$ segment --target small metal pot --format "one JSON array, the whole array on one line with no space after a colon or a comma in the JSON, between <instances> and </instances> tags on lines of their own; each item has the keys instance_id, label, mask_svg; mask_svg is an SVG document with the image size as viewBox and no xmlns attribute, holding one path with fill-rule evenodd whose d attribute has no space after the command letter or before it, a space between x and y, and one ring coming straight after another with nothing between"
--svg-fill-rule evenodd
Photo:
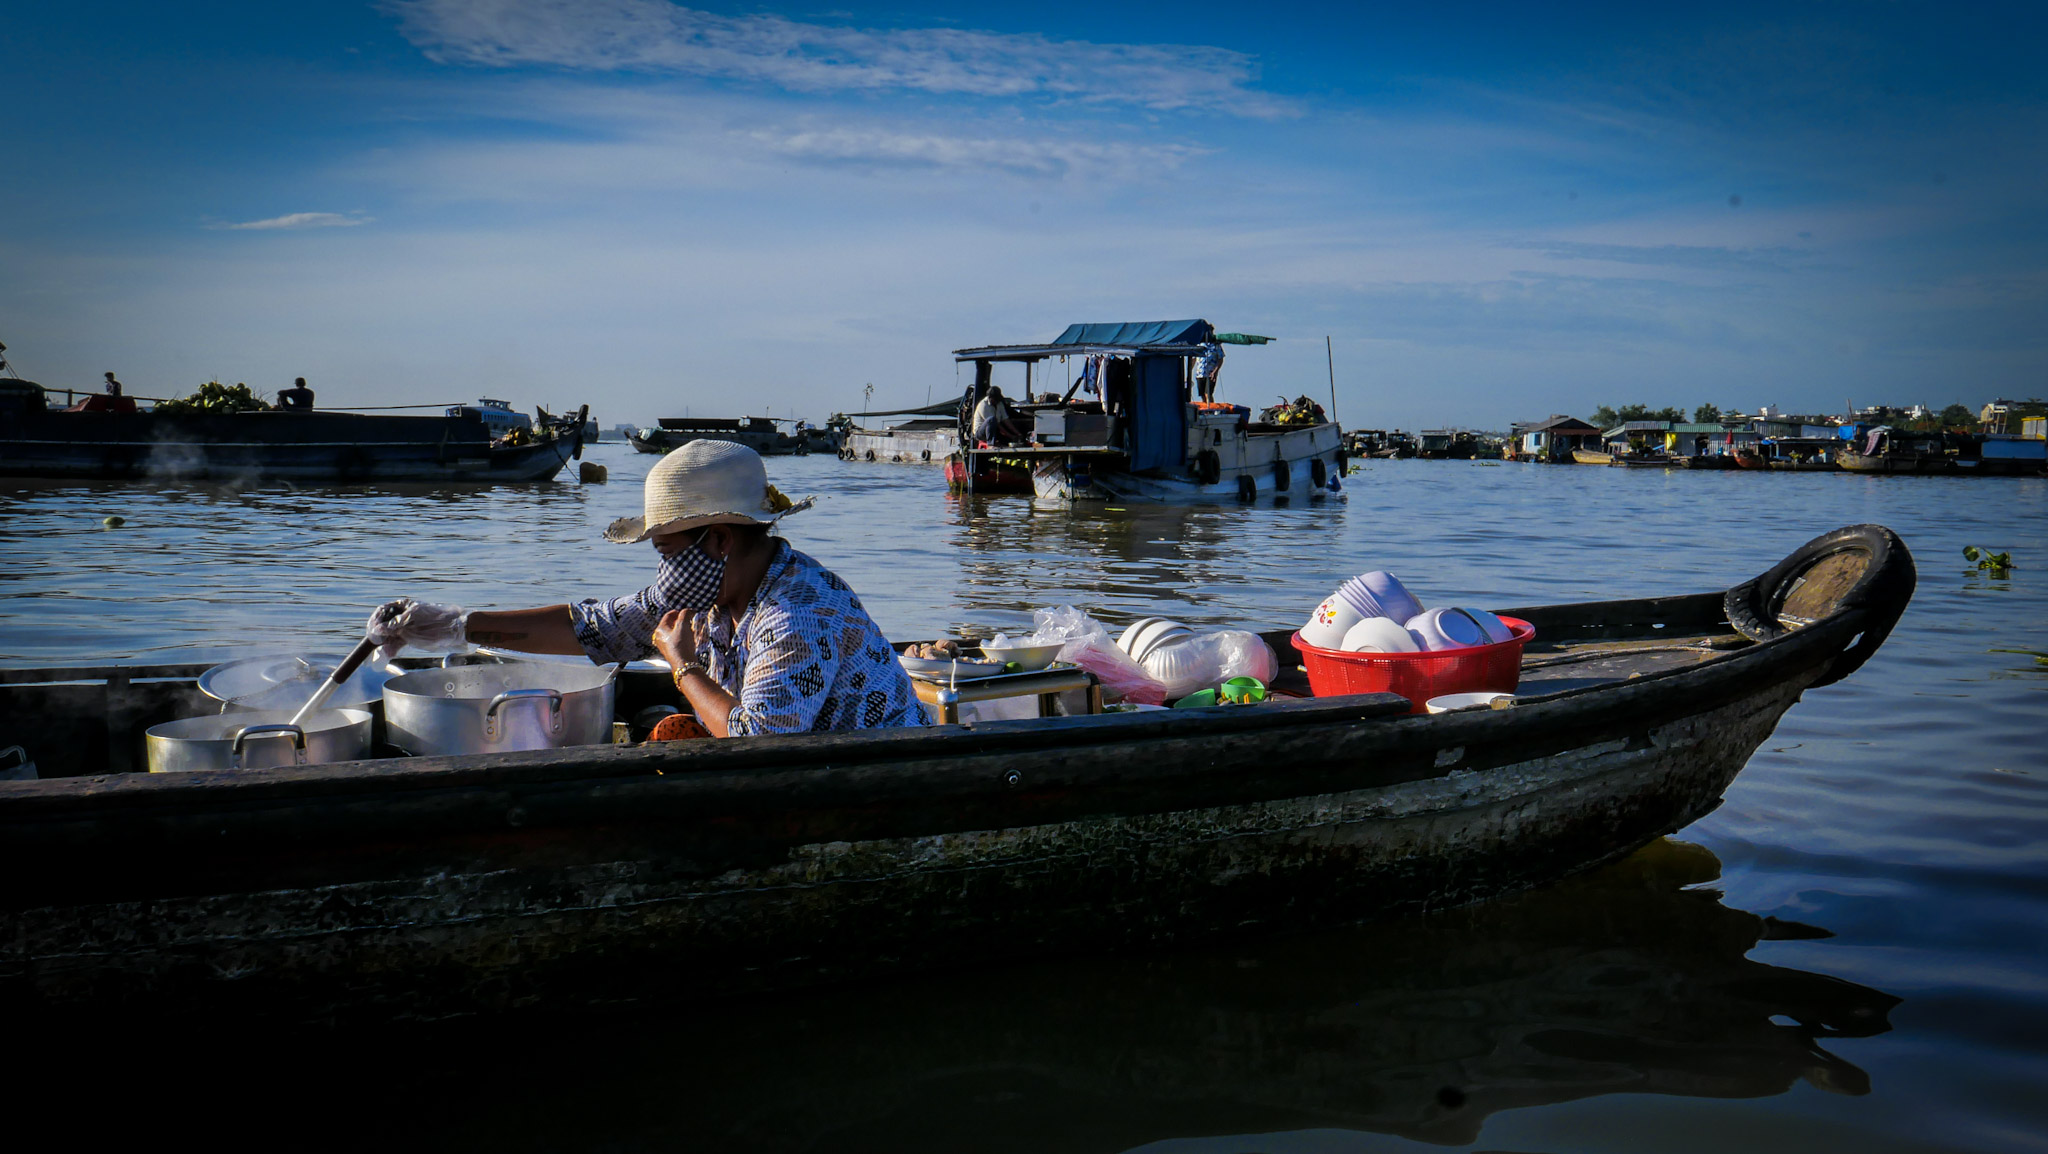
<instances>
[{"instance_id":1,"label":"small metal pot","mask_svg":"<svg viewBox=\"0 0 2048 1154\"><path fill-rule=\"evenodd\" d=\"M256 710L182 719L153 726L145 732L150 772L262 768L358 760L371 756L372 715L361 709L324 709L313 714L300 726L290 725L295 710Z\"/></svg>"},{"instance_id":2,"label":"small metal pot","mask_svg":"<svg viewBox=\"0 0 2048 1154\"><path fill-rule=\"evenodd\" d=\"M492 753L609 743L614 718L616 666L524 661L414 671L387 681L383 693L386 732L389 743L413 755Z\"/></svg>"}]
</instances>

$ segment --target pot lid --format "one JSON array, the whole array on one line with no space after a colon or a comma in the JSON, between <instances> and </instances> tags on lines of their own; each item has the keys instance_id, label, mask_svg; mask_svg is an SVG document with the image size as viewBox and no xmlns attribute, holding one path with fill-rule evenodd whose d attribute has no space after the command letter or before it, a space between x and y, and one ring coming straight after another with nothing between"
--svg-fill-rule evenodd
<instances>
[{"instance_id":1,"label":"pot lid","mask_svg":"<svg viewBox=\"0 0 2048 1154\"><path fill-rule=\"evenodd\" d=\"M343 658L334 654L312 654L304 655L275 655L247 658L215 666L200 676L197 688L217 700L247 708L268 709L295 709L307 700ZM383 683L396 674L392 669L366 662L328 699L327 709L361 706L381 698Z\"/></svg>"}]
</instances>

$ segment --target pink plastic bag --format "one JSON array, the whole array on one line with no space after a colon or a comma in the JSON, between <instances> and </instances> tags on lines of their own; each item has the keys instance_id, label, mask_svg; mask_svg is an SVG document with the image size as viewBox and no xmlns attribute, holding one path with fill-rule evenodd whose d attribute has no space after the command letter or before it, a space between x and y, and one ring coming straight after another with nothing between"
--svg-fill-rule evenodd
<instances>
[{"instance_id":1,"label":"pink plastic bag","mask_svg":"<svg viewBox=\"0 0 2048 1154\"><path fill-rule=\"evenodd\" d=\"M1097 676L1106 701L1123 701L1155 705L1163 704L1167 688L1121 650L1101 623L1070 605L1051 609L1039 609L1034 612L1035 636L1040 643L1049 644L1058 641L1063 647L1058 660L1073 662Z\"/></svg>"}]
</instances>

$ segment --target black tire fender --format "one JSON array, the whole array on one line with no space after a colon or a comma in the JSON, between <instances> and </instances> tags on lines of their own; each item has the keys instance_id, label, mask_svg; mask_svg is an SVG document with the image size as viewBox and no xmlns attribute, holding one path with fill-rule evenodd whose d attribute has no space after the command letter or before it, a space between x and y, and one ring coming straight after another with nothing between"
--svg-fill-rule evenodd
<instances>
[{"instance_id":1,"label":"black tire fender","mask_svg":"<svg viewBox=\"0 0 2048 1154\"><path fill-rule=\"evenodd\" d=\"M1256 484L1253 478L1248 475L1241 474L1237 479L1238 500L1248 503L1255 501L1257 496Z\"/></svg>"},{"instance_id":2,"label":"black tire fender","mask_svg":"<svg viewBox=\"0 0 2048 1154\"><path fill-rule=\"evenodd\" d=\"M1319 489L1326 488L1328 477L1325 462L1320 457L1310 459L1310 476L1313 487Z\"/></svg>"},{"instance_id":3,"label":"black tire fender","mask_svg":"<svg viewBox=\"0 0 2048 1154\"><path fill-rule=\"evenodd\" d=\"M871 462L876 461L876 453L871 449L866 451L865 456L865 460Z\"/></svg>"},{"instance_id":4,"label":"black tire fender","mask_svg":"<svg viewBox=\"0 0 2048 1154\"><path fill-rule=\"evenodd\" d=\"M1761 575L1730 589L1723 598L1728 622L1744 636L1760 643L1782 637L1810 622L1805 618L1785 615L1788 602L1793 603L1809 580L1821 582L1808 593L1825 598L1838 611L1861 610L1871 618L1866 628L1815 686L1831 684L1854 672L1883 643L1910 600L1917 583L1917 571L1909 550L1897 535L1882 525L1859 524L1838 529L1813 539ZM1859 572L1851 580L1843 561L1852 562L1859 553L1864 559ZM1836 594L1831 588L1846 580L1849 586Z\"/></svg>"},{"instance_id":5,"label":"black tire fender","mask_svg":"<svg viewBox=\"0 0 2048 1154\"><path fill-rule=\"evenodd\" d=\"M1197 453L1193 462L1193 473L1198 483L1205 485L1214 485L1220 480L1220 459L1217 453L1212 450L1205 449Z\"/></svg>"},{"instance_id":6,"label":"black tire fender","mask_svg":"<svg viewBox=\"0 0 2048 1154\"><path fill-rule=\"evenodd\" d=\"M1289 462L1282 460L1276 460L1273 467L1274 477L1274 487L1277 492L1285 492L1289 490L1291 482L1291 468Z\"/></svg>"}]
</instances>

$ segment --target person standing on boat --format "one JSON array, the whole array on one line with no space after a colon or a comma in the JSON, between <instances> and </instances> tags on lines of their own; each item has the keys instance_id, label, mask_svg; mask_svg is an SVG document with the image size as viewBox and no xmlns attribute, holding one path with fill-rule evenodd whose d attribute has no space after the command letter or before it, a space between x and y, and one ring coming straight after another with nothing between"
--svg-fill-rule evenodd
<instances>
[{"instance_id":1,"label":"person standing on boat","mask_svg":"<svg viewBox=\"0 0 2048 1154\"><path fill-rule=\"evenodd\" d=\"M1203 345L1203 351L1197 363L1195 374L1200 400L1214 403L1218 377L1224 358L1224 351L1219 343L1211 342Z\"/></svg>"},{"instance_id":2,"label":"person standing on boat","mask_svg":"<svg viewBox=\"0 0 2048 1154\"><path fill-rule=\"evenodd\" d=\"M67 412L134 413L138 411L135 401L123 395L123 386L112 371L104 373L105 382L103 394L88 395L68 407Z\"/></svg>"},{"instance_id":3,"label":"person standing on boat","mask_svg":"<svg viewBox=\"0 0 2048 1154\"><path fill-rule=\"evenodd\" d=\"M396 620L372 625L371 634L388 643L443 648L450 639L537 653L586 654L595 662L629 661L661 654L672 667L674 685L696 715L667 718L651 737L656 740L707 734L718 737L924 726L929 720L892 648L845 581L768 531L782 518L808 508L811 502L792 503L767 484L762 458L749 447L723 441L697 439L668 454L650 472L645 483L643 516L615 520L603 535L614 543L652 542L661 559L654 583L629 596L517 611L475 612L408 601L395 602Z\"/></svg>"},{"instance_id":4,"label":"person standing on boat","mask_svg":"<svg viewBox=\"0 0 2048 1154\"><path fill-rule=\"evenodd\" d=\"M305 378L299 377L292 388L281 390L278 395L279 407L285 411L308 412L313 411L315 394L307 385Z\"/></svg>"}]
</instances>

